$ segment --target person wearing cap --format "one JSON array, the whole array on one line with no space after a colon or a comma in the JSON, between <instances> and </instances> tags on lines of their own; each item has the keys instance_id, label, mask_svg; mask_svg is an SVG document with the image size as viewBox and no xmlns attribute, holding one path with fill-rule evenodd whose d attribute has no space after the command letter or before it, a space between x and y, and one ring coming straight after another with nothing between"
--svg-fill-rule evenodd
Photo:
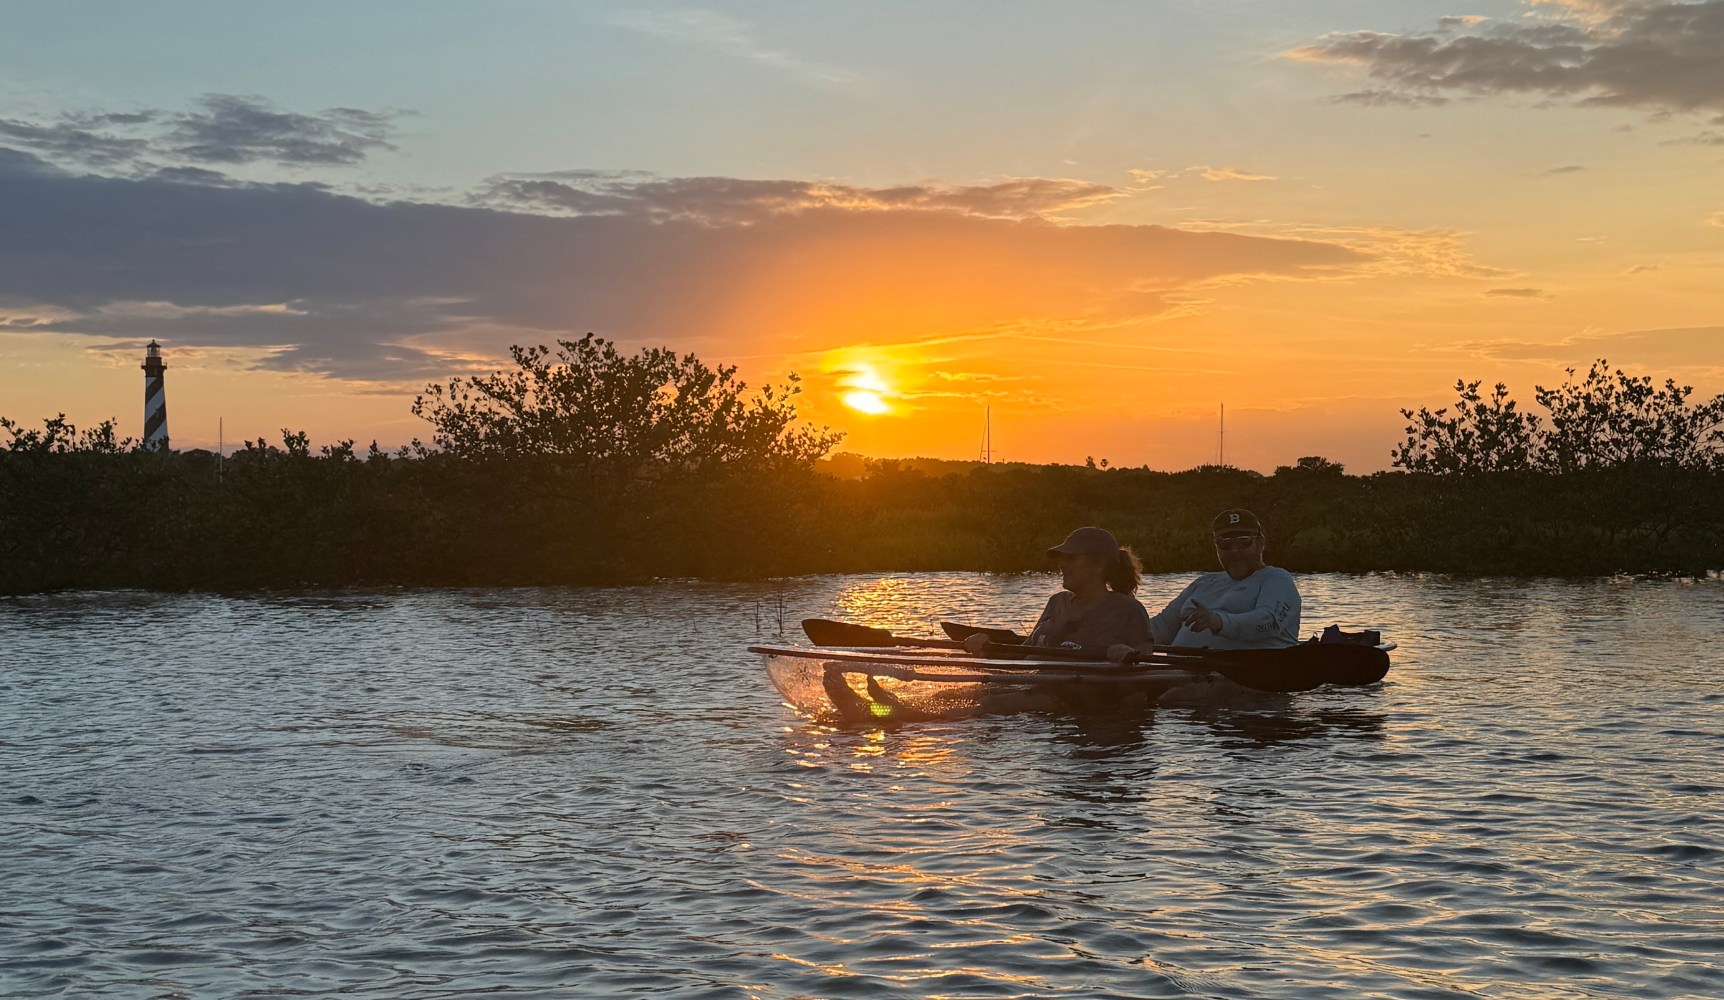
<instances>
[{"instance_id":1,"label":"person wearing cap","mask_svg":"<svg viewBox=\"0 0 1724 1000\"><path fill-rule=\"evenodd\" d=\"M1222 571L1206 574L1194 581L1149 620L1154 644L1224 649L1275 648L1298 644L1302 601L1291 573L1264 563L1265 536L1259 519L1246 509L1223 510L1212 522L1212 533ZM1109 656L1121 660L1135 645L1110 647Z\"/></svg>"},{"instance_id":2,"label":"person wearing cap","mask_svg":"<svg viewBox=\"0 0 1724 1000\"><path fill-rule=\"evenodd\" d=\"M1113 644L1143 644L1151 641L1150 619L1142 604L1133 596L1141 578L1141 564L1129 548L1122 548L1109 530L1088 526L1073 530L1062 543L1047 550L1049 557L1056 560L1062 574L1062 590L1051 597L1024 645L1055 646L1103 653ZM975 635L966 640L966 648L979 656L986 651L987 635Z\"/></svg>"}]
</instances>

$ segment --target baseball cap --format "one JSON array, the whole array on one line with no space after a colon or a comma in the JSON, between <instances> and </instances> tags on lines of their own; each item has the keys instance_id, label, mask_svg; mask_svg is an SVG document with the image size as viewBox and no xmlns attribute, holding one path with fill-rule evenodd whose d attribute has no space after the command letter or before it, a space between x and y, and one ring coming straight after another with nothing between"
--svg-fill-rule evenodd
<instances>
[{"instance_id":1,"label":"baseball cap","mask_svg":"<svg viewBox=\"0 0 1724 1000\"><path fill-rule=\"evenodd\" d=\"M1088 554L1112 558L1118 554L1120 547L1112 533L1099 527L1087 526L1073 530L1062 543L1047 550L1049 556Z\"/></svg>"},{"instance_id":2,"label":"baseball cap","mask_svg":"<svg viewBox=\"0 0 1724 1000\"><path fill-rule=\"evenodd\" d=\"M1262 527L1257 517L1248 510L1240 509L1227 509L1218 514L1212 523L1212 533L1217 536L1237 534L1262 534Z\"/></svg>"}]
</instances>

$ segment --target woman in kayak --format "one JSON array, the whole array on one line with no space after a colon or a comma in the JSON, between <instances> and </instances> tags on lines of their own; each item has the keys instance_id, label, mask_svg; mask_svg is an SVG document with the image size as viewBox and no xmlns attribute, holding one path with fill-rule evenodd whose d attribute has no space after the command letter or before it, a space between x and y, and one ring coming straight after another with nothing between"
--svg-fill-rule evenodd
<instances>
[{"instance_id":1,"label":"woman in kayak","mask_svg":"<svg viewBox=\"0 0 1724 1000\"><path fill-rule=\"evenodd\" d=\"M1062 543L1047 550L1061 570L1063 589L1051 597L1031 633L1021 644L1026 647L1058 647L1102 654L1113 644L1146 645L1152 641L1148 612L1134 596L1141 578L1141 563L1130 549L1121 547L1111 533L1098 527L1083 527L1072 531ZM985 694L976 712L990 714L1049 709L1088 711L1101 707L1095 700L1117 697L1104 686L1091 686L1093 690L1070 688L1038 690L1006 689ZM931 717L907 707L869 674L865 685L872 705L865 704L838 672L828 671L823 682L829 699L842 713L863 717L881 705L894 721L909 721ZM980 631L964 640L966 651L978 656L990 655L990 635ZM1131 698L1108 708L1133 707ZM1140 706L1145 698L1136 694L1135 701Z\"/></svg>"},{"instance_id":2,"label":"woman in kayak","mask_svg":"<svg viewBox=\"0 0 1724 1000\"><path fill-rule=\"evenodd\" d=\"M1062 543L1047 550L1062 571L1062 590L1051 597L1024 645L1085 650L1103 654L1112 644L1148 644L1151 640L1150 620L1142 604L1134 597L1141 578L1141 564L1131 549L1121 547L1111 533L1099 527L1082 527L1072 531ZM965 640L966 649L979 656L987 652L988 636L980 633Z\"/></svg>"}]
</instances>

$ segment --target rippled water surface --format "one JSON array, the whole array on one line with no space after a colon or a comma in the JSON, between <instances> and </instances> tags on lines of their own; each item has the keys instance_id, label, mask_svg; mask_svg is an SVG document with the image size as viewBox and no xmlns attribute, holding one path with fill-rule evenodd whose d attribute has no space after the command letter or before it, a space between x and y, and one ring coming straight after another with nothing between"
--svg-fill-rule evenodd
<instances>
[{"instance_id":1,"label":"rippled water surface","mask_svg":"<svg viewBox=\"0 0 1724 1000\"><path fill-rule=\"evenodd\" d=\"M1380 627L1401 645L1386 683L1096 722L1029 714L869 730L815 726L787 712L743 647L811 615L927 632L939 618L1024 626L1056 584L1049 576L824 577L750 586L674 584L639 589L434 591L263 596L57 595L0 602L0 996L799 997L1721 997L1724 982L1724 583L1306 578L1306 631L1331 622ZM1169 596L1183 580L1151 578L1147 594Z\"/></svg>"}]
</instances>

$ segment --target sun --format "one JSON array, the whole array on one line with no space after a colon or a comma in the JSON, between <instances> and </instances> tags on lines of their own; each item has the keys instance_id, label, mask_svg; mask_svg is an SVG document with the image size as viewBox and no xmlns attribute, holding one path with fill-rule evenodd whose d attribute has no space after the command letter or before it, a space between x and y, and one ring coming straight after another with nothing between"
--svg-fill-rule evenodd
<instances>
[{"instance_id":1,"label":"sun","mask_svg":"<svg viewBox=\"0 0 1724 1000\"><path fill-rule=\"evenodd\" d=\"M887 401L892 389L870 365L857 365L839 374L838 387L841 391L840 400L852 409L865 414L878 415L890 412L891 408Z\"/></svg>"},{"instance_id":2,"label":"sun","mask_svg":"<svg viewBox=\"0 0 1724 1000\"><path fill-rule=\"evenodd\" d=\"M877 392L860 389L845 392L841 398L842 402L853 409L866 414L876 415L888 412L889 407Z\"/></svg>"}]
</instances>

